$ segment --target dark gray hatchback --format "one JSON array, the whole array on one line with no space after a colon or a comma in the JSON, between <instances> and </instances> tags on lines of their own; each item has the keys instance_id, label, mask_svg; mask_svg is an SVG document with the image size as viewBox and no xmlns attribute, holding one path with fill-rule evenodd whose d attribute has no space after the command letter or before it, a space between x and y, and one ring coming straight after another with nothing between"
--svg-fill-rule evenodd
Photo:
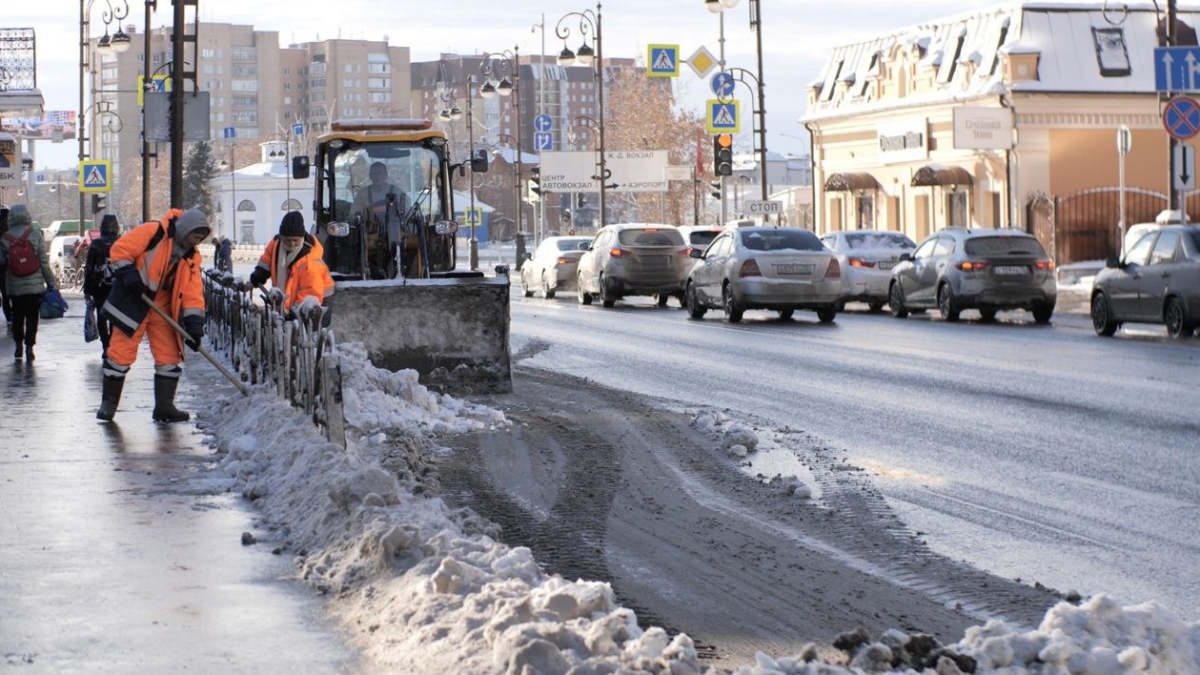
<instances>
[{"instance_id":1,"label":"dark gray hatchback","mask_svg":"<svg viewBox=\"0 0 1200 675\"><path fill-rule=\"evenodd\" d=\"M1096 276L1091 298L1091 317L1095 331L1102 336L1110 336L1125 322L1155 323L1165 325L1169 336L1177 339L1191 336L1200 321L1200 227L1191 225L1175 225L1147 232L1130 247L1123 259L1111 258Z\"/></svg>"},{"instance_id":2,"label":"dark gray hatchback","mask_svg":"<svg viewBox=\"0 0 1200 675\"><path fill-rule=\"evenodd\" d=\"M894 317L903 318L911 311L937 308L944 320L956 321L963 309L977 309L984 321L992 321L999 310L1022 309L1029 311L1037 323L1048 323L1053 313L1057 298L1054 264L1034 235L1019 230L947 228L927 238L911 254L903 253L893 271L889 287L889 304Z\"/></svg>"}]
</instances>

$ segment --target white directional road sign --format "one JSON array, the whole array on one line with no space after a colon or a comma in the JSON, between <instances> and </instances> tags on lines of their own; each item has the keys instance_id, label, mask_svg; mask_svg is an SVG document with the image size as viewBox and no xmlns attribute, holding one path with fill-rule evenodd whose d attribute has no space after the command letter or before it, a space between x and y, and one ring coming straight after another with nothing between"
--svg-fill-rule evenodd
<instances>
[{"instance_id":1,"label":"white directional road sign","mask_svg":"<svg viewBox=\"0 0 1200 675\"><path fill-rule=\"evenodd\" d=\"M745 203L746 212L751 215L766 214L779 214L783 212L783 202L776 201L746 200Z\"/></svg>"},{"instance_id":2,"label":"white directional road sign","mask_svg":"<svg viewBox=\"0 0 1200 675\"><path fill-rule=\"evenodd\" d=\"M1176 189L1189 191L1194 190L1196 185L1195 166L1195 147L1185 143L1179 143L1175 145L1174 156L1174 171L1173 182Z\"/></svg>"},{"instance_id":3,"label":"white directional road sign","mask_svg":"<svg viewBox=\"0 0 1200 675\"><path fill-rule=\"evenodd\" d=\"M617 184L610 192L663 192L667 190L668 182L665 176L669 153L665 151L610 151L605 153L606 167L610 172L609 184ZM553 152L542 152L540 156L540 187L545 192L599 192L597 153L586 151L557 151Z\"/></svg>"},{"instance_id":4,"label":"white directional road sign","mask_svg":"<svg viewBox=\"0 0 1200 675\"><path fill-rule=\"evenodd\" d=\"M1160 92L1193 92L1200 91L1200 46L1177 46L1175 47L1158 47L1154 51L1156 90Z\"/></svg>"}]
</instances>

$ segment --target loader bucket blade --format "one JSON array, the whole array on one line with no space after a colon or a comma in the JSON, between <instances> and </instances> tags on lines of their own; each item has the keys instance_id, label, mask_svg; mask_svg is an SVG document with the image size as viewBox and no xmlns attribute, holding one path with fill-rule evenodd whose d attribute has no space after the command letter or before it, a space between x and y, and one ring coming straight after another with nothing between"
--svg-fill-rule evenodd
<instances>
[{"instance_id":1,"label":"loader bucket blade","mask_svg":"<svg viewBox=\"0 0 1200 675\"><path fill-rule=\"evenodd\" d=\"M336 292L326 303L332 310L332 324L339 343L362 342L374 366L394 371L412 369L417 371L422 384L436 391L455 394L486 394L511 392L509 279L506 275L494 277L338 282Z\"/></svg>"}]
</instances>

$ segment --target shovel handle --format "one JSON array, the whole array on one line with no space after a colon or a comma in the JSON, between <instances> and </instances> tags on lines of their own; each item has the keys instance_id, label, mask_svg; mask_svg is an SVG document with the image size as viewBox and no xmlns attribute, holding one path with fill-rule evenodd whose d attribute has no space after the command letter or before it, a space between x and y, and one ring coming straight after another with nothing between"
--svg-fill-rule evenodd
<instances>
[{"instance_id":1,"label":"shovel handle","mask_svg":"<svg viewBox=\"0 0 1200 675\"><path fill-rule=\"evenodd\" d=\"M249 397L250 393L249 389L209 352L201 344L196 344L195 349L219 370L230 382L234 384L243 395ZM148 296L143 293L142 297L143 301L183 337L184 341L190 344L192 340L185 330Z\"/></svg>"}]
</instances>

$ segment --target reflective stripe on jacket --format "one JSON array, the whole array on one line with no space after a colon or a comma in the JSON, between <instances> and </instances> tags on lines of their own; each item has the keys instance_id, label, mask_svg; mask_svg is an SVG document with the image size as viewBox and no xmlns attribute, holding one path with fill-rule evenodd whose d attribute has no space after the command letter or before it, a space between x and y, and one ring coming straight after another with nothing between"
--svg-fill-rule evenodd
<instances>
[{"instance_id":1,"label":"reflective stripe on jacket","mask_svg":"<svg viewBox=\"0 0 1200 675\"><path fill-rule=\"evenodd\" d=\"M149 295L177 322L188 316L205 317L205 305L201 272L202 255L194 248L186 252L179 262L169 288L159 288L169 270L172 251L175 244L171 221L184 213L178 209L171 209L161 222L148 222L140 225L118 238L110 248L109 259L115 273L130 265L136 266ZM130 298L123 293L111 292L106 306L106 313L130 335L145 318L149 309L140 298ZM161 228L166 233L154 247L148 247ZM182 350L183 339L177 335Z\"/></svg>"}]
</instances>

